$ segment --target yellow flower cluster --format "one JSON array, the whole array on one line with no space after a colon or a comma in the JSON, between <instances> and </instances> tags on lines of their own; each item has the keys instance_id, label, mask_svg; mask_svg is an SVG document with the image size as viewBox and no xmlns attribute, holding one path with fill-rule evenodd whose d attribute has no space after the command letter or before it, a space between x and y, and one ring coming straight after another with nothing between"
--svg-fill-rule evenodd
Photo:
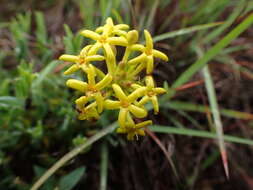
<instances>
[{"instance_id":1,"label":"yellow flower cluster","mask_svg":"<svg viewBox=\"0 0 253 190\"><path fill-rule=\"evenodd\" d=\"M75 63L63 73L67 75L71 74L80 69L86 74L87 78L86 82L74 79L70 79L66 82L67 86L79 91L84 94L75 101L79 114L79 120L87 120L98 119L104 109L119 110L118 120L119 126L117 133L127 133L127 140L132 140L139 135L144 136L145 134L143 128L152 124L151 120L141 122L137 122L138 118L145 118L147 115L147 111L144 106L147 102L151 101L154 107L155 114L159 113L159 108L157 95L167 92L162 88L156 87L152 74L154 67L154 58L159 58L165 61L168 61L167 55L157 50L153 49L153 41L149 32L144 30L146 45L138 44L138 32L135 30L126 31L130 28L125 24L114 25L112 18L107 18L105 25L97 28L95 31L87 30L83 30L80 34L95 41L92 45L88 45L83 48L79 55L63 55L58 59ZM116 59L118 46L124 47L125 52L121 59L118 63ZM101 62L106 64L107 70L105 73L93 64L95 62ZM146 76L142 79L139 74L144 70ZM135 54L139 55L132 58Z\"/></svg>"}]
</instances>

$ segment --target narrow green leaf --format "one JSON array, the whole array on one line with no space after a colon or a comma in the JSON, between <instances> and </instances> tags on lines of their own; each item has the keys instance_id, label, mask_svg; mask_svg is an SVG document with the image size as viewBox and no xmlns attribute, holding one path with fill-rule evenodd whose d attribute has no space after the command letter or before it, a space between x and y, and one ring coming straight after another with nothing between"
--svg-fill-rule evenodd
<instances>
[{"instance_id":1,"label":"narrow green leaf","mask_svg":"<svg viewBox=\"0 0 253 190\"><path fill-rule=\"evenodd\" d=\"M215 56L225 47L239 35L249 27L253 22L253 13L252 13L241 23L230 32L221 40L204 54L204 56L198 60L185 71L181 74L177 80L173 83L172 87L175 88L176 88L182 85L188 81L192 76L202 68L203 68L208 61L209 61Z\"/></svg>"},{"instance_id":2,"label":"narrow green leaf","mask_svg":"<svg viewBox=\"0 0 253 190\"><path fill-rule=\"evenodd\" d=\"M38 75L38 77L34 80L32 84L32 88L36 88L39 84L40 85L43 80L45 80L45 79L49 73L53 71L54 68L58 65L59 61L55 60L56 61L53 61L46 66Z\"/></svg>"},{"instance_id":3,"label":"narrow green leaf","mask_svg":"<svg viewBox=\"0 0 253 190\"><path fill-rule=\"evenodd\" d=\"M171 38L182 35L191 33L206 29L215 27L219 25L223 24L223 22L217 22L213 23L205 24L193 26L181 29L174 31L161 34L154 37L153 36L153 41L156 42L166 39Z\"/></svg>"},{"instance_id":4,"label":"narrow green leaf","mask_svg":"<svg viewBox=\"0 0 253 190\"><path fill-rule=\"evenodd\" d=\"M161 133L174 134L190 136L205 138L217 139L217 138L216 134L208 131L203 131L191 129L181 128L174 128L176 127L157 125L152 125L154 126L150 126L149 129L154 132ZM229 135L224 135L224 140L230 142L236 143L249 145L253 145L253 140L243 138Z\"/></svg>"},{"instance_id":5,"label":"narrow green leaf","mask_svg":"<svg viewBox=\"0 0 253 190\"><path fill-rule=\"evenodd\" d=\"M62 190L71 190L76 185L77 185L78 182L82 177L85 171L85 168L84 167L80 167L76 169L70 173L65 176L63 176L60 180L59 185L59 189Z\"/></svg>"},{"instance_id":6,"label":"narrow green leaf","mask_svg":"<svg viewBox=\"0 0 253 190\"><path fill-rule=\"evenodd\" d=\"M100 175L100 190L105 190L107 189L107 185L108 169L108 156L109 158L108 152L108 148L106 142L104 142L101 146L101 154Z\"/></svg>"},{"instance_id":7,"label":"narrow green leaf","mask_svg":"<svg viewBox=\"0 0 253 190\"><path fill-rule=\"evenodd\" d=\"M213 118L215 126L217 137L218 143L220 150L226 175L228 178L229 174L227 160L227 155L224 140L223 128L218 105L215 91L211 75L208 68L208 65L206 65L203 69L203 73L205 82L206 90L207 90L208 98L210 105L211 111Z\"/></svg>"},{"instance_id":8,"label":"narrow green leaf","mask_svg":"<svg viewBox=\"0 0 253 190\"><path fill-rule=\"evenodd\" d=\"M189 102L179 101L171 101L169 102L160 104L160 107L172 109L178 110L191 111L206 113L211 111L209 107L207 106L202 105ZM229 117L239 119L253 119L253 114L238 111L234 110L226 109L220 109L221 114L227 117Z\"/></svg>"}]
</instances>

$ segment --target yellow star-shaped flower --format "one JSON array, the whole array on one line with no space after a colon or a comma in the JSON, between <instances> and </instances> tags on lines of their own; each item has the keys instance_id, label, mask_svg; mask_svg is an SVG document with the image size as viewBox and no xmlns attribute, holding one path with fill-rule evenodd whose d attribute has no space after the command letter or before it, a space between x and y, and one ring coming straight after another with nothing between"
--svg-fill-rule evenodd
<instances>
[{"instance_id":1,"label":"yellow star-shaped flower","mask_svg":"<svg viewBox=\"0 0 253 190\"><path fill-rule=\"evenodd\" d=\"M145 97L144 95L141 100L137 103L136 104L137 106L141 106L145 104L149 101L151 101L154 107L154 112L156 115L159 111L159 105L157 95L161 94L166 93L166 90L164 88L156 87L152 76L146 76L145 81L147 89L145 93ZM141 88L143 88L140 85L134 84L131 86L136 89Z\"/></svg>"},{"instance_id":2,"label":"yellow star-shaped flower","mask_svg":"<svg viewBox=\"0 0 253 190\"><path fill-rule=\"evenodd\" d=\"M80 98L76 100L77 105L77 109L79 113L78 118L80 120L86 120L90 121L95 119L96 121L99 117L99 114L96 108L96 102L94 102L90 104L86 107L84 106L86 105L81 104L81 101L84 101L80 99L83 97Z\"/></svg>"},{"instance_id":3,"label":"yellow star-shaped flower","mask_svg":"<svg viewBox=\"0 0 253 190\"><path fill-rule=\"evenodd\" d=\"M96 42L90 49L88 55L95 55L100 48L103 48L106 59L106 62L109 73L113 74L113 72L116 68L116 57L111 46L117 45L120 46L127 46L128 42L127 42L126 38L121 36L119 37L110 36L111 32L109 31L112 30L110 26L108 25L103 26L105 27L102 34L99 34L90 30L83 30L80 34L88 38L95 40Z\"/></svg>"},{"instance_id":4,"label":"yellow star-shaped flower","mask_svg":"<svg viewBox=\"0 0 253 190\"><path fill-rule=\"evenodd\" d=\"M125 126L123 127L119 127L116 132L119 133L126 133L127 135L127 139L130 140L134 140L135 135L138 141L138 135L145 136L145 131L143 129L144 127L148 127L147 126L152 124L152 121L150 120L139 123L138 124L134 123L133 119L129 116Z\"/></svg>"},{"instance_id":5,"label":"yellow star-shaped flower","mask_svg":"<svg viewBox=\"0 0 253 190\"><path fill-rule=\"evenodd\" d=\"M114 25L112 18L111 19L110 17L106 19L106 24L103 26L97 28L96 31L97 33L101 33L105 31L110 32L110 35L114 35L125 36L126 34L127 33L123 30L128 30L129 28L129 26L125 24L120 24ZM109 27L109 31L108 29Z\"/></svg>"},{"instance_id":6,"label":"yellow star-shaped flower","mask_svg":"<svg viewBox=\"0 0 253 190\"><path fill-rule=\"evenodd\" d=\"M119 100L118 101L112 100L105 100L104 105L106 109L120 109L118 119L119 124L121 127L125 127L126 118L128 113L131 112L135 117L140 118L146 117L147 113L147 112L144 108L134 105L134 102L141 96L145 93L146 89L145 87L139 88L132 92L130 95L126 96L126 95L118 84L113 84L112 87L114 91L116 96Z\"/></svg>"},{"instance_id":7,"label":"yellow star-shaped flower","mask_svg":"<svg viewBox=\"0 0 253 190\"><path fill-rule=\"evenodd\" d=\"M90 65L85 71L87 72L88 82L89 83L74 79L69 79L66 83L67 86L77 90L86 94L86 96L84 96L87 100L88 101L92 99L95 99L98 109L98 113L101 113L103 109L103 99L104 99L102 95L101 90L105 88L110 84L112 80L112 76L109 74L108 74L101 80L97 83L96 83L95 79L96 75L95 71L94 66Z\"/></svg>"},{"instance_id":8,"label":"yellow star-shaped flower","mask_svg":"<svg viewBox=\"0 0 253 190\"><path fill-rule=\"evenodd\" d=\"M103 61L105 59L104 56L98 55L88 55L88 53L89 49L93 46L89 45L85 47L84 47L78 56L65 54L60 56L60 60L71 62L72 62L76 63L73 65L64 72L65 75L67 75L71 74L76 71L80 69L81 68L85 69L86 68L89 66L90 62L95 61Z\"/></svg>"},{"instance_id":9,"label":"yellow star-shaped flower","mask_svg":"<svg viewBox=\"0 0 253 190\"><path fill-rule=\"evenodd\" d=\"M157 50L153 49L153 42L152 38L150 34L147 30L144 30L144 33L146 42L146 46L145 46L138 44L132 46L132 50L139 51L140 51L143 53L137 57L132 59L129 61L128 62L129 65L136 65L140 63L144 69L145 66L146 68L146 73L148 74L152 74L154 65L154 57L160 58L161 59L165 61L168 61L168 57L163 53Z\"/></svg>"}]
</instances>

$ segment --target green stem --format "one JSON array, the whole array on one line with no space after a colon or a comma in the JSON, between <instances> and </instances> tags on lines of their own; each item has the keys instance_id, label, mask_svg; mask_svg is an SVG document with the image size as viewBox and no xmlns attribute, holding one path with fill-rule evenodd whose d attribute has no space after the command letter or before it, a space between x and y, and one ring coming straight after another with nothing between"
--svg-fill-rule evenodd
<instances>
[{"instance_id":1,"label":"green stem","mask_svg":"<svg viewBox=\"0 0 253 190\"><path fill-rule=\"evenodd\" d=\"M42 175L38 181L34 184L30 190L36 190L50 177L60 168L67 162L82 152L82 150L86 148L92 144L106 135L110 133L115 129L117 125L116 122L106 128L100 131L95 135L89 138L85 143L80 145L65 155L59 160L48 170Z\"/></svg>"}]
</instances>

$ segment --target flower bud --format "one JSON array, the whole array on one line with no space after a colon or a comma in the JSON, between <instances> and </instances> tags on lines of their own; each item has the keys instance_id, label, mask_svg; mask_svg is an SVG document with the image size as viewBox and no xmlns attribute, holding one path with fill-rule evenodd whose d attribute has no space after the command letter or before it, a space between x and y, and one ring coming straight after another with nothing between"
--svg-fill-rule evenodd
<instances>
[{"instance_id":1,"label":"flower bud","mask_svg":"<svg viewBox=\"0 0 253 190\"><path fill-rule=\"evenodd\" d=\"M138 40L138 31L136 30L132 30L127 33L127 38L128 44L135 44Z\"/></svg>"}]
</instances>

